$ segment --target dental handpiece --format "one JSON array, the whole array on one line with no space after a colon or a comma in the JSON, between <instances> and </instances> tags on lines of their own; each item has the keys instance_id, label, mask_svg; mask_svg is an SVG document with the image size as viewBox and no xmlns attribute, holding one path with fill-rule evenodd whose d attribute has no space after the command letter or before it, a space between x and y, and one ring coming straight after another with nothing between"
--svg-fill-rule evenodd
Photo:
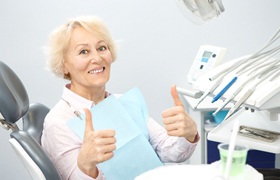
<instances>
[{"instance_id":1,"label":"dental handpiece","mask_svg":"<svg viewBox=\"0 0 280 180\"><path fill-rule=\"evenodd\" d=\"M212 92L219 86L223 78L224 77L220 77L219 79L215 81L211 87L206 91L204 92L200 99L199 99L197 104L194 108L196 109L199 104Z\"/></svg>"}]
</instances>

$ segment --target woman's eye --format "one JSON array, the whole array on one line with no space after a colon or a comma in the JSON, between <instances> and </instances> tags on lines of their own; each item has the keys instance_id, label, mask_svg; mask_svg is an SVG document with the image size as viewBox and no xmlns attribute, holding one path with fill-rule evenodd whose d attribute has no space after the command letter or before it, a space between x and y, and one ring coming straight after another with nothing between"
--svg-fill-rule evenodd
<instances>
[{"instance_id":1,"label":"woman's eye","mask_svg":"<svg viewBox=\"0 0 280 180\"><path fill-rule=\"evenodd\" d=\"M104 51L108 49L106 46L102 46L97 49L100 51Z\"/></svg>"},{"instance_id":2,"label":"woman's eye","mask_svg":"<svg viewBox=\"0 0 280 180\"><path fill-rule=\"evenodd\" d=\"M87 54L88 52L88 50L82 50L82 52L81 50L79 54Z\"/></svg>"}]
</instances>

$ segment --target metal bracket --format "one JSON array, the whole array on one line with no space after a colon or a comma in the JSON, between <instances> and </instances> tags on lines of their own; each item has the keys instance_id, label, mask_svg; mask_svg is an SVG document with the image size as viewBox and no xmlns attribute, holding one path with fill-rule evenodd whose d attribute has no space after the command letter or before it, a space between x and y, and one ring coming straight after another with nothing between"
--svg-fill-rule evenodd
<instances>
[{"instance_id":1,"label":"metal bracket","mask_svg":"<svg viewBox=\"0 0 280 180\"><path fill-rule=\"evenodd\" d=\"M15 131L19 130L18 126L15 124L11 124L6 122L5 119L0 118L0 120L1 124L4 129L8 130L12 129L10 130Z\"/></svg>"}]
</instances>

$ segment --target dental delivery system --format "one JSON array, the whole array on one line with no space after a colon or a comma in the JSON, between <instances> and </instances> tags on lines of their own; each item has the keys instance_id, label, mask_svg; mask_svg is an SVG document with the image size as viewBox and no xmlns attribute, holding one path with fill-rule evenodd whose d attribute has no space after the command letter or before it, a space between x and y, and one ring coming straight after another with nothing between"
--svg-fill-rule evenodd
<instances>
[{"instance_id":1,"label":"dental delivery system","mask_svg":"<svg viewBox=\"0 0 280 180\"><path fill-rule=\"evenodd\" d=\"M219 99L224 100L222 104L213 114L214 116L225 107L229 102L233 103L233 105L230 109L225 119L229 118L243 106L256 110L272 110L274 113L278 108L280 114L280 104L275 102L280 102L280 81L279 77L280 73L280 59L279 57L280 47L279 43L275 45L275 44L280 37L280 29L278 29L271 39L258 51L254 54L241 57L220 65L212 69L204 74L193 83L193 89L200 92L202 95L198 100L195 109L208 96L213 96L212 103L214 103Z\"/></svg>"}]
</instances>

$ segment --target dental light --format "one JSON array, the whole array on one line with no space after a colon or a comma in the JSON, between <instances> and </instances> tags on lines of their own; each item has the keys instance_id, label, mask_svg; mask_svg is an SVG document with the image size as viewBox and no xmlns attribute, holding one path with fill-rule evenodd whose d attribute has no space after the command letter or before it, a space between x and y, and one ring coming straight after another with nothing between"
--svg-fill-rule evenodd
<instances>
[{"instance_id":1,"label":"dental light","mask_svg":"<svg viewBox=\"0 0 280 180\"><path fill-rule=\"evenodd\" d=\"M179 8L186 17L191 21L196 24L200 25L208 22L213 19L214 19L220 15L225 10L221 0L176 0L177 4Z\"/></svg>"}]
</instances>

